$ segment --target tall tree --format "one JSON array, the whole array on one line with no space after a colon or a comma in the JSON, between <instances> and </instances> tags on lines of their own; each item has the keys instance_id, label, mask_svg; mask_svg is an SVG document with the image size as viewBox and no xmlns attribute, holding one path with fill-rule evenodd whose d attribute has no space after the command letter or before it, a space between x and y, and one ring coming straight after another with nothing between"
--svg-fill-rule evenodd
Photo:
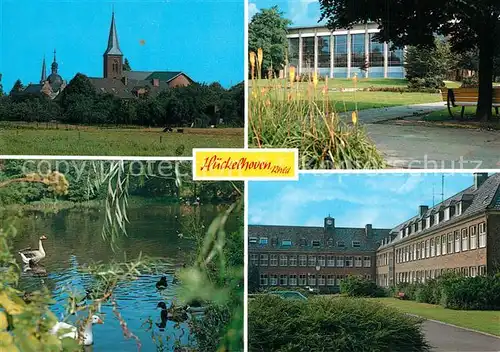
<instances>
[{"instance_id":1,"label":"tall tree","mask_svg":"<svg viewBox=\"0 0 500 352\"><path fill-rule=\"evenodd\" d=\"M132 70L129 62L127 58L125 58L123 66L123 71L130 71Z\"/></svg>"},{"instance_id":2,"label":"tall tree","mask_svg":"<svg viewBox=\"0 0 500 352\"><path fill-rule=\"evenodd\" d=\"M253 17L249 25L249 50L256 52L261 47L263 51L263 56L262 73L266 73L271 69L275 72L283 68L286 62L286 54L288 49L287 28L293 22L283 17L283 13L279 9L277 5L269 9L263 9Z\"/></svg>"},{"instance_id":3,"label":"tall tree","mask_svg":"<svg viewBox=\"0 0 500 352\"><path fill-rule=\"evenodd\" d=\"M14 85L10 92L10 96L15 95L15 94L23 91L24 89L24 87L20 79L18 79L14 84Z\"/></svg>"},{"instance_id":4,"label":"tall tree","mask_svg":"<svg viewBox=\"0 0 500 352\"><path fill-rule=\"evenodd\" d=\"M319 0L321 11L320 20L326 19L328 27L332 29L350 27L357 23L365 23L371 21L378 23L380 31L376 38L381 42L392 42L395 47L402 47L406 45L433 47L435 35L443 35L449 38L453 52L464 52L475 48L479 50L479 99L476 114L477 119L488 120L492 115L492 101L493 87L492 82L494 57L500 46L495 44L500 41L500 1L496 0L422 0L412 1L396 0L392 1L382 0Z\"/></svg>"},{"instance_id":5,"label":"tall tree","mask_svg":"<svg viewBox=\"0 0 500 352\"><path fill-rule=\"evenodd\" d=\"M2 74L0 72L0 97L3 96L3 87L1 82L2 78Z\"/></svg>"}]
</instances>

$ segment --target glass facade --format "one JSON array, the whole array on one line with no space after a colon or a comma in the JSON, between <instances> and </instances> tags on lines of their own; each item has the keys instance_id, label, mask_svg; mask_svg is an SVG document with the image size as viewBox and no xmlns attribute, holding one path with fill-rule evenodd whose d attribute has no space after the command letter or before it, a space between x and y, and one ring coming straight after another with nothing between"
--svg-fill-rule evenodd
<instances>
[{"instance_id":1,"label":"glass facade","mask_svg":"<svg viewBox=\"0 0 500 352\"><path fill-rule=\"evenodd\" d=\"M371 33L373 34L369 34L370 38L369 39L370 46L369 51L369 59L370 65L369 72L369 77L376 78L384 78L384 44L379 42L374 39L375 34Z\"/></svg>"},{"instance_id":2,"label":"glass facade","mask_svg":"<svg viewBox=\"0 0 500 352\"><path fill-rule=\"evenodd\" d=\"M330 71L331 45L331 36L319 36L318 39L318 74L322 76L329 75Z\"/></svg>"},{"instance_id":3,"label":"glass facade","mask_svg":"<svg viewBox=\"0 0 500 352\"><path fill-rule=\"evenodd\" d=\"M404 71L403 67L404 59L404 51L401 49L397 49L391 50L391 44L389 44L388 61L388 78L404 78Z\"/></svg>"},{"instance_id":4,"label":"glass facade","mask_svg":"<svg viewBox=\"0 0 500 352\"><path fill-rule=\"evenodd\" d=\"M315 48L314 37L303 37L302 40L302 67L307 70L311 70L314 69Z\"/></svg>"},{"instance_id":5,"label":"glass facade","mask_svg":"<svg viewBox=\"0 0 500 352\"><path fill-rule=\"evenodd\" d=\"M288 58L289 64L298 67L299 63L299 38L290 38L289 41Z\"/></svg>"},{"instance_id":6,"label":"glass facade","mask_svg":"<svg viewBox=\"0 0 500 352\"><path fill-rule=\"evenodd\" d=\"M351 68L359 68L364 65L366 60L365 47L365 34L353 34L351 37Z\"/></svg>"}]
</instances>

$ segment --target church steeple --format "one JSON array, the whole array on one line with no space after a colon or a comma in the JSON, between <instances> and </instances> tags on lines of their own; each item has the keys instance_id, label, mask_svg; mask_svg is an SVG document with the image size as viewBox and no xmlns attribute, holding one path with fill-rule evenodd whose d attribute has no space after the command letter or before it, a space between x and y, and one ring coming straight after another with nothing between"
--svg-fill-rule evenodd
<instances>
[{"instance_id":1,"label":"church steeple","mask_svg":"<svg viewBox=\"0 0 500 352\"><path fill-rule=\"evenodd\" d=\"M41 79L40 83L42 84L47 80L46 69L46 62L45 57L44 55L42 66Z\"/></svg>"},{"instance_id":2,"label":"church steeple","mask_svg":"<svg viewBox=\"0 0 500 352\"><path fill-rule=\"evenodd\" d=\"M104 54L104 78L114 78L121 79L123 70L123 55L120 49L116 27L114 9L113 9L111 22L108 39L108 43L107 48Z\"/></svg>"},{"instance_id":3,"label":"church steeple","mask_svg":"<svg viewBox=\"0 0 500 352\"><path fill-rule=\"evenodd\" d=\"M51 70L52 74L57 74L58 69L58 65L56 59L56 51L54 48L54 59L52 64L51 65Z\"/></svg>"}]
</instances>

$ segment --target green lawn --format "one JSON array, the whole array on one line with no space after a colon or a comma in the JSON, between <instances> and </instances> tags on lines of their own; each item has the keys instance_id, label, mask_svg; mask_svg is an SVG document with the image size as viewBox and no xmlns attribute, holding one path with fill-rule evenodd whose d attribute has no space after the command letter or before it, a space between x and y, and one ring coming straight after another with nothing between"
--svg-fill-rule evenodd
<instances>
[{"instance_id":1,"label":"green lawn","mask_svg":"<svg viewBox=\"0 0 500 352\"><path fill-rule=\"evenodd\" d=\"M407 86L407 80L403 79L393 79L370 78L366 79L358 79L357 86L359 88L367 88L374 87L378 88L395 87L399 87L401 88ZM354 83L352 79L340 78L328 79L328 86L331 88L354 88ZM280 84L284 85L288 84L288 79L276 79L272 80L263 79L259 80L254 80L258 87L275 86ZM299 87L304 89L308 87L309 82L298 82ZM249 86L252 87L253 83L250 79ZM321 81L320 84L324 84Z\"/></svg>"},{"instance_id":2,"label":"green lawn","mask_svg":"<svg viewBox=\"0 0 500 352\"><path fill-rule=\"evenodd\" d=\"M41 128L37 129L30 124L31 128L17 128L12 125L6 128L4 124L0 130L0 149L2 154L13 155L78 155L101 156L192 156L192 148L240 148L244 146L244 128L193 129L185 128L183 133L163 133L161 129L102 129L95 127L80 127L82 130L68 129L47 129Z\"/></svg>"},{"instance_id":3,"label":"green lawn","mask_svg":"<svg viewBox=\"0 0 500 352\"><path fill-rule=\"evenodd\" d=\"M405 300L400 300L392 298L377 298L369 300L375 300L387 305L398 309L406 313L414 314L429 319L437 320L455 325L480 331L498 336L500 336L500 311L471 311L446 309L440 306Z\"/></svg>"}]
</instances>

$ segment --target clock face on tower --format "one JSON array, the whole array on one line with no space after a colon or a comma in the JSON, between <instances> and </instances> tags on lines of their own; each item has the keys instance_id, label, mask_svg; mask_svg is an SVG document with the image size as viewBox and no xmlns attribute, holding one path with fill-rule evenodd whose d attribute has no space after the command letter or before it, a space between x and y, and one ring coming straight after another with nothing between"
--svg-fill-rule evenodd
<instances>
[{"instance_id":1,"label":"clock face on tower","mask_svg":"<svg viewBox=\"0 0 500 352\"><path fill-rule=\"evenodd\" d=\"M329 219L326 221L327 225L332 225L332 221L333 220Z\"/></svg>"}]
</instances>

